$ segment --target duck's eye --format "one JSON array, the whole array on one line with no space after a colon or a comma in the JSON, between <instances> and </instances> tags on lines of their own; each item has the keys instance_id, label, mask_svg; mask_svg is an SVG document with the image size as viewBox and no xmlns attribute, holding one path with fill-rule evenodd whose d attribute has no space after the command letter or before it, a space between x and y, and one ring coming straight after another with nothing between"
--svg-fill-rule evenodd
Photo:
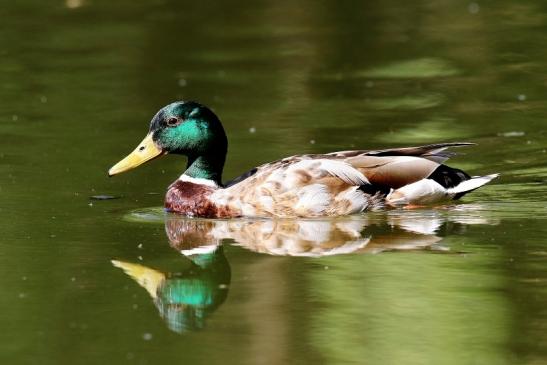
<instances>
[{"instance_id":1,"label":"duck's eye","mask_svg":"<svg viewBox=\"0 0 547 365\"><path fill-rule=\"evenodd\" d=\"M174 117L170 117L167 121L167 125L170 126L177 126L175 125L179 124L179 120L178 119Z\"/></svg>"}]
</instances>

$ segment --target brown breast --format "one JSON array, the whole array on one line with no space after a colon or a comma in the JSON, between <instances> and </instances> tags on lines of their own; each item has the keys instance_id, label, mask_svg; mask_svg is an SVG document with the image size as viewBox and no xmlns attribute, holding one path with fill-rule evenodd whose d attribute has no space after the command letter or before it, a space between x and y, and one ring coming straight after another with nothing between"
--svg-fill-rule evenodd
<instances>
[{"instance_id":1,"label":"brown breast","mask_svg":"<svg viewBox=\"0 0 547 365\"><path fill-rule=\"evenodd\" d=\"M235 215L231 212L225 207L219 207L214 205L208 198L215 190L215 188L205 185L184 181L177 180L169 186L165 200L165 207L167 211L191 216L209 218L227 218Z\"/></svg>"}]
</instances>

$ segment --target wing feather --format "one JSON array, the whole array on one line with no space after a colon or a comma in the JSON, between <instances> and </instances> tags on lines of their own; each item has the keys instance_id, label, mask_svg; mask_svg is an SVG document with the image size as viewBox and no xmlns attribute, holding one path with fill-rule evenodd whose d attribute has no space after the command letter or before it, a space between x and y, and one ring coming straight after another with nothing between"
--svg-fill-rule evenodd
<instances>
[{"instance_id":1,"label":"wing feather","mask_svg":"<svg viewBox=\"0 0 547 365\"><path fill-rule=\"evenodd\" d=\"M426 158L435 162L442 163L457 153L450 151L446 151L447 148L454 147L458 147L474 145L474 143L464 142L452 142L450 143L442 143L411 147L396 148L377 150L363 150L334 152L329 154L338 157L355 157L361 155L375 156L379 157L388 156L410 156Z\"/></svg>"},{"instance_id":2,"label":"wing feather","mask_svg":"<svg viewBox=\"0 0 547 365\"><path fill-rule=\"evenodd\" d=\"M439 165L439 163L424 158L408 156L379 157L364 155L347 158L346 162L362 172L372 184L377 184L387 186L396 189L400 187L428 177Z\"/></svg>"},{"instance_id":3,"label":"wing feather","mask_svg":"<svg viewBox=\"0 0 547 365\"><path fill-rule=\"evenodd\" d=\"M311 159L303 160L291 165L287 172L288 173L294 173L299 170L306 171L316 177L320 177L326 174L338 178L349 185L358 186L369 183L368 182L367 178L357 169L352 164L345 161L322 158L317 159Z\"/></svg>"}]
</instances>

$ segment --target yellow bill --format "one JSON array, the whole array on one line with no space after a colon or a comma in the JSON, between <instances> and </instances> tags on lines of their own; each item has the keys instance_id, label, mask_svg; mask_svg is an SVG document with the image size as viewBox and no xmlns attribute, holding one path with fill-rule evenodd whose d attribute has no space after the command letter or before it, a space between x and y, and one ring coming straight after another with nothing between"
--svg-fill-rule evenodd
<instances>
[{"instance_id":1,"label":"yellow bill","mask_svg":"<svg viewBox=\"0 0 547 365\"><path fill-rule=\"evenodd\" d=\"M165 280L166 278L164 274L159 271L152 269L142 265L126 262L115 260L111 260L111 263L116 267L120 268L128 275L136 281L144 288L149 292L153 299L156 299L158 289Z\"/></svg>"},{"instance_id":2,"label":"yellow bill","mask_svg":"<svg viewBox=\"0 0 547 365\"><path fill-rule=\"evenodd\" d=\"M152 133L149 133L138 146L137 148L126 157L110 168L107 175L111 176L127 171L136 167L142 164L163 154L162 150L158 148L152 139Z\"/></svg>"}]
</instances>

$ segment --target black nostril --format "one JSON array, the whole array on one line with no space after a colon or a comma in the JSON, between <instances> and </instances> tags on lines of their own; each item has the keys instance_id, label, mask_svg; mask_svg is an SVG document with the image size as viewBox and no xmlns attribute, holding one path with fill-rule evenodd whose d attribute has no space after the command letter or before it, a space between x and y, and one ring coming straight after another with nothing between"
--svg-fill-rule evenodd
<instances>
[{"instance_id":1,"label":"black nostril","mask_svg":"<svg viewBox=\"0 0 547 365\"><path fill-rule=\"evenodd\" d=\"M145 148L145 146L141 146L139 149L139 151L143 151Z\"/></svg>"}]
</instances>

